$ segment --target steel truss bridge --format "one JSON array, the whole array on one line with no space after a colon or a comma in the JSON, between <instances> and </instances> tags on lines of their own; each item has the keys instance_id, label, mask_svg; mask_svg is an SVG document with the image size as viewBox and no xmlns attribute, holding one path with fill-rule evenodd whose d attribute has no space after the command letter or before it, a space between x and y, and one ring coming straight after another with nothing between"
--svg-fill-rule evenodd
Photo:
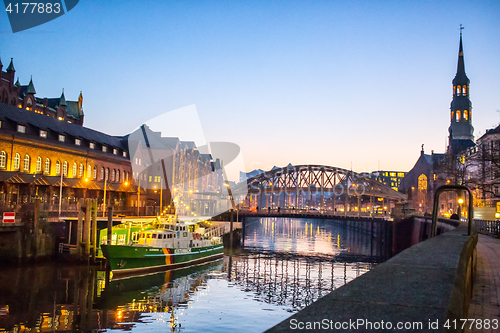
<instances>
[{"instance_id":1,"label":"steel truss bridge","mask_svg":"<svg viewBox=\"0 0 500 333\"><path fill-rule=\"evenodd\" d=\"M342 216L384 216L399 202L406 200L406 196L379 182L352 171L336 167L321 165L296 165L272 170L253 177L237 185L233 191L233 196L239 203L239 209L265 214L272 213L288 213L311 211Z\"/></svg>"}]
</instances>

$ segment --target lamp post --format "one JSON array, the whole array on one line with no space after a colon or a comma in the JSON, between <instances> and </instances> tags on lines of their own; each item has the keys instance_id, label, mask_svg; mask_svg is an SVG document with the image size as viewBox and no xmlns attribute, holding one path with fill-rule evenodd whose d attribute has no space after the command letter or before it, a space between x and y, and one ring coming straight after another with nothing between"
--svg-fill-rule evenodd
<instances>
[{"instance_id":1,"label":"lamp post","mask_svg":"<svg viewBox=\"0 0 500 333\"><path fill-rule=\"evenodd\" d=\"M140 207L139 209L140 205L140 180L138 177L138 193L137 208L137 216L140 216Z\"/></svg>"},{"instance_id":2,"label":"lamp post","mask_svg":"<svg viewBox=\"0 0 500 333\"><path fill-rule=\"evenodd\" d=\"M460 197L458 199L458 216L459 220L461 220L462 210L462 204L464 203L464 199Z\"/></svg>"},{"instance_id":3,"label":"lamp post","mask_svg":"<svg viewBox=\"0 0 500 333\"><path fill-rule=\"evenodd\" d=\"M162 207L163 209L162 205L163 207L162 202L162 187L163 189L162 183L162 179L160 176L160 216L162 213Z\"/></svg>"},{"instance_id":4,"label":"lamp post","mask_svg":"<svg viewBox=\"0 0 500 333\"><path fill-rule=\"evenodd\" d=\"M60 218L61 215L61 211L62 199L62 190L63 176L63 172L61 167L60 170L60 185L59 202L59 210L58 214Z\"/></svg>"},{"instance_id":5,"label":"lamp post","mask_svg":"<svg viewBox=\"0 0 500 333\"><path fill-rule=\"evenodd\" d=\"M106 205L106 196L107 180L107 175L105 171L104 180L105 178L104 183L104 190L103 207L103 217L105 217Z\"/></svg>"}]
</instances>

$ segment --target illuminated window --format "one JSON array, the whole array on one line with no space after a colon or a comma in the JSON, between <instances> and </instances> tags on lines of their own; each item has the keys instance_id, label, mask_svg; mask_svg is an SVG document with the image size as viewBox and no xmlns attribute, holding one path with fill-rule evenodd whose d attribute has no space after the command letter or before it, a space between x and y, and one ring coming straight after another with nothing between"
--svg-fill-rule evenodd
<instances>
[{"instance_id":1,"label":"illuminated window","mask_svg":"<svg viewBox=\"0 0 500 333\"><path fill-rule=\"evenodd\" d=\"M95 143L91 142L89 144L89 148L91 149L95 149Z\"/></svg>"},{"instance_id":2,"label":"illuminated window","mask_svg":"<svg viewBox=\"0 0 500 333\"><path fill-rule=\"evenodd\" d=\"M92 179L92 168L90 164L89 163L87 170L87 177L91 179Z\"/></svg>"},{"instance_id":3,"label":"illuminated window","mask_svg":"<svg viewBox=\"0 0 500 333\"><path fill-rule=\"evenodd\" d=\"M392 177L396 177L396 173L395 172L391 172L390 175Z\"/></svg>"},{"instance_id":4,"label":"illuminated window","mask_svg":"<svg viewBox=\"0 0 500 333\"><path fill-rule=\"evenodd\" d=\"M120 170L117 170L116 173L116 181L119 182L120 182Z\"/></svg>"},{"instance_id":5,"label":"illuminated window","mask_svg":"<svg viewBox=\"0 0 500 333\"><path fill-rule=\"evenodd\" d=\"M149 182L152 182L152 176L149 176Z\"/></svg>"},{"instance_id":6,"label":"illuminated window","mask_svg":"<svg viewBox=\"0 0 500 333\"><path fill-rule=\"evenodd\" d=\"M457 85L457 95L460 95L461 88L460 84L458 87Z\"/></svg>"},{"instance_id":7,"label":"illuminated window","mask_svg":"<svg viewBox=\"0 0 500 333\"><path fill-rule=\"evenodd\" d=\"M44 172L47 174L50 174L50 159L48 158L46 158L45 163L45 168Z\"/></svg>"},{"instance_id":8,"label":"illuminated window","mask_svg":"<svg viewBox=\"0 0 500 333\"><path fill-rule=\"evenodd\" d=\"M104 171L105 173L104 167L101 167L101 172L100 179L103 180L104 178Z\"/></svg>"},{"instance_id":9,"label":"illuminated window","mask_svg":"<svg viewBox=\"0 0 500 333\"><path fill-rule=\"evenodd\" d=\"M454 120L454 117L455 115L453 110L451 113L451 119Z\"/></svg>"},{"instance_id":10,"label":"illuminated window","mask_svg":"<svg viewBox=\"0 0 500 333\"><path fill-rule=\"evenodd\" d=\"M459 111L458 109L456 113L457 117L457 121L460 121L461 117L460 109Z\"/></svg>"},{"instance_id":11,"label":"illuminated window","mask_svg":"<svg viewBox=\"0 0 500 333\"><path fill-rule=\"evenodd\" d=\"M105 179L108 180L109 180L110 170L109 168L106 168L105 173Z\"/></svg>"},{"instance_id":12,"label":"illuminated window","mask_svg":"<svg viewBox=\"0 0 500 333\"><path fill-rule=\"evenodd\" d=\"M405 176L404 173L398 173L398 177L404 177Z\"/></svg>"},{"instance_id":13,"label":"illuminated window","mask_svg":"<svg viewBox=\"0 0 500 333\"><path fill-rule=\"evenodd\" d=\"M0 152L0 168L5 168L7 163L7 155L5 151L1 151L3 152Z\"/></svg>"},{"instance_id":14,"label":"illuminated window","mask_svg":"<svg viewBox=\"0 0 500 333\"><path fill-rule=\"evenodd\" d=\"M19 170L20 166L20 154L16 153L15 155L14 162L14 170Z\"/></svg>"},{"instance_id":15,"label":"illuminated window","mask_svg":"<svg viewBox=\"0 0 500 333\"><path fill-rule=\"evenodd\" d=\"M113 154L116 155L118 154L118 150L117 149L113 149Z\"/></svg>"},{"instance_id":16,"label":"illuminated window","mask_svg":"<svg viewBox=\"0 0 500 333\"><path fill-rule=\"evenodd\" d=\"M424 191L422 190L427 190L427 178L425 174L421 174L418 178L418 190Z\"/></svg>"},{"instance_id":17,"label":"illuminated window","mask_svg":"<svg viewBox=\"0 0 500 333\"><path fill-rule=\"evenodd\" d=\"M79 139L75 139L75 145L76 145L80 146L81 144L81 140Z\"/></svg>"},{"instance_id":18,"label":"illuminated window","mask_svg":"<svg viewBox=\"0 0 500 333\"><path fill-rule=\"evenodd\" d=\"M61 173L61 164L59 160L57 160L56 163L56 169L55 171L56 175L60 175Z\"/></svg>"},{"instance_id":19,"label":"illuminated window","mask_svg":"<svg viewBox=\"0 0 500 333\"><path fill-rule=\"evenodd\" d=\"M63 172L64 176L67 176L68 172L68 162L66 161L64 161L63 166Z\"/></svg>"},{"instance_id":20,"label":"illuminated window","mask_svg":"<svg viewBox=\"0 0 500 333\"><path fill-rule=\"evenodd\" d=\"M116 171L114 168L111 174L111 181L114 182L115 182L116 172Z\"/></svg>"},{"instance_id":21,"label":"illuminated window","mask_svg":"<svg viewBox=\"0 0 500 333\"><path fill-rule=\"evenodd\" d=\"M42 159L39 155L39 157L37 157L36 170L36 172L41 172L42 168Z\"/></svg>"},{"instance_id":22,"label":"illuminated window","mask_svg":"<svg viewBox=\"0 0 500 333\"><path fill-rule=\"evenodd\" d=\"M73 165L72 172L72 176L75 177L76 177L77 173L77 165L75 162Z\"/></svg>"},{"instance_id":23,"label":"illuminated window","mask_svg":"<svg viewBox=\"0 0 500 333\"><path fill-rule=\"evenodd\" d=\"M97 166L94 166L93 177L95 179L97 179Z\"/></svg>"},{"instance_id":24,"label":"illuminated window","mask_svg":"<svg viewBox=\"0 0 500 333\"><path fill-rule=\"evenodd\" d=\"M107 152L107 147L103 145L102 147L102 151L105 152Z\"/></svg>"},{"instance_id":25,"label":"illuminated window","mask_svg":"<svg viewBox=\"0 0 500 333\"><path fill-rule=\"evenodd\" d=\"M20 133L25 133L26 129L26 127L22 125L18 125L17 127L17 131Z\"/></svg>"},{"instance_id":26,"label":"illuminated window","mask_svg":"<svg viewBox=\"0 0 500 333\"><path fill-rule=\"evenodd\" d=\"M122 153L123 157L127 157L127 153L125 151Z\"/></svg>"},{"instance_id":27,"label":"illuminated window","mask_svg":"<svg viewBox=\"0 0 500 333\"><path fill-rule=\"evenodd\" d=\"M83 164L80 164L79 171L79 173L78 178L82 178L83 176L84 168Z\"/></svg>"},{"instance_id":28,"label":"illuminated window","mask_svg":"<svg viewBox=\"0 0 500 333\"><path fill-rule=\"evenodd\" d=\"M59 135L58 141L59 140L61 142L65 142L65 136L63 135Z\"/></svg>"},{"instance_id":29,"label":"illuminated window","mask_svg":"<svg viewBox=\"0 0 500 333\"><path fill-rule=\"evenodd\" d=\"M47 131L41 130L40 131L39 136L42 138L47 138Z\"/></svg>"},{"instance_id":30,"label":"illuminated window","mask_svg":"<svg viewBox=\"0 0 500 333\"><path fill-rule=\"evenodd\" d=\"M468 114L467 110L464 110L464 115L463 113L464 120L468 120Z\"/></svg>"},{"instance_id":31,"label":"illuminated window","mask_svg":"<svg viewBox=\"0 0 500 333\"><path fill-rule=\"evenodd\" d=\"M462 89L462 94L465 95L466 95L466 86L463 86Z\"/></svg>"}]
</instances>

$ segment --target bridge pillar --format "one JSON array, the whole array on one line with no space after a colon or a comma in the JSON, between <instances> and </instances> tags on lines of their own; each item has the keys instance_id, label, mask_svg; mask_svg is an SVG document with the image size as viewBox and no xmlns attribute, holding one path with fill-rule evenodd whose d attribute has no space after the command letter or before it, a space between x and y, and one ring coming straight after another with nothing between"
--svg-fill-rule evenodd
<instances>
[{"instance_id":1,"label":"bridge pillar","mask_svg":"<svg viewBox=\"0 0 500 333\"><path fill-rule=\"evenodd\" d=\"M347 186L346 187L345 197L344 210L344 215L346 218L347 214L348 204L349 190Z\"/></svg>"},{"instance_id":2,"label":"bridge pillar","mask_svg":"<svg viewBox=\"0 0 500 333\"><path fill-rule=\"evenodd\" d=\"M321 206L320 210L324 210L325 209L324 200L324 188L322 183L320 190L321 192Z\"/></svg>"},{"instance_id":3,"label":"bridge pillar","mask_svg":"<svg viewBox=\"0 0 500 333\"><path fill-rule=\"evenodd\" d=\"M336 212L336 198L335 187L333 187L332 190L332 212L334 216Z\"/></svg>"},{"instance_id":4,"label":"bridge pillar","mask_svg":"<svg viewBox=\"0 0 500 333\"><path fill-rule=\"evenodd\" d=\"M371 217L375 216L374 215L374 195L372 195L371 198Z\"/></svg>"},{"instance_id":5,"label":"bridge pillar","mask_svg":"<svg viewBox=\"0 0 500 333\"><path fill-rule=\"evenodd\" d=\"M361 215L361 196L359 195L357 195L358 203L358 217L362 216Z\"/></svg>"},{"instance_id":6,"label":"bridge pillar","mask_svg":"<svg viewBox=\"0 0 500 333\"><path fill-rule=\"evenodd\" d=\"M299 209L299 194L298 179L297 181L296 191L295 200L295 205L296 209Z\"/></svg>"}]
</instances>

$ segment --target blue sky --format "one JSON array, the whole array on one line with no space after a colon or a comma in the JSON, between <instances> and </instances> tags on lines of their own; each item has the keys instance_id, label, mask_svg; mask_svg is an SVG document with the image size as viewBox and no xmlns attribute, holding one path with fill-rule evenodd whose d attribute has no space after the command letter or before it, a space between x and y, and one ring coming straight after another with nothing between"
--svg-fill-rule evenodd
<instances>
[{"instance_id":1,"label":"blue sky","mask_svg":"<svg viewBox=\"0 0 500 333\"><path fill-rule=\"evenodd\" d=\"M230 141L240 145L247 170L292 164L325 164L363 171L382 169L409 170L419 156L421 143L427 151L444 152L446 142L452 89L451 81L456 73L460 23L466 27L463 32L466 71L471 83L472 118L476 136L500 122L500 95L498 91L500 40L500 1L158 1L82 1L74 9L61 17L38 27L15 34L11 32L6 13L0 14L0 56L5 68L12 56L21 84L27 84L32 74L38 96L58 97L64 87L67 100L76 100L81 89L84 96L85 125L114 135L125 135L156 115L192 104L196 105L208 141Z\"/></svg>"}]
</instances>

